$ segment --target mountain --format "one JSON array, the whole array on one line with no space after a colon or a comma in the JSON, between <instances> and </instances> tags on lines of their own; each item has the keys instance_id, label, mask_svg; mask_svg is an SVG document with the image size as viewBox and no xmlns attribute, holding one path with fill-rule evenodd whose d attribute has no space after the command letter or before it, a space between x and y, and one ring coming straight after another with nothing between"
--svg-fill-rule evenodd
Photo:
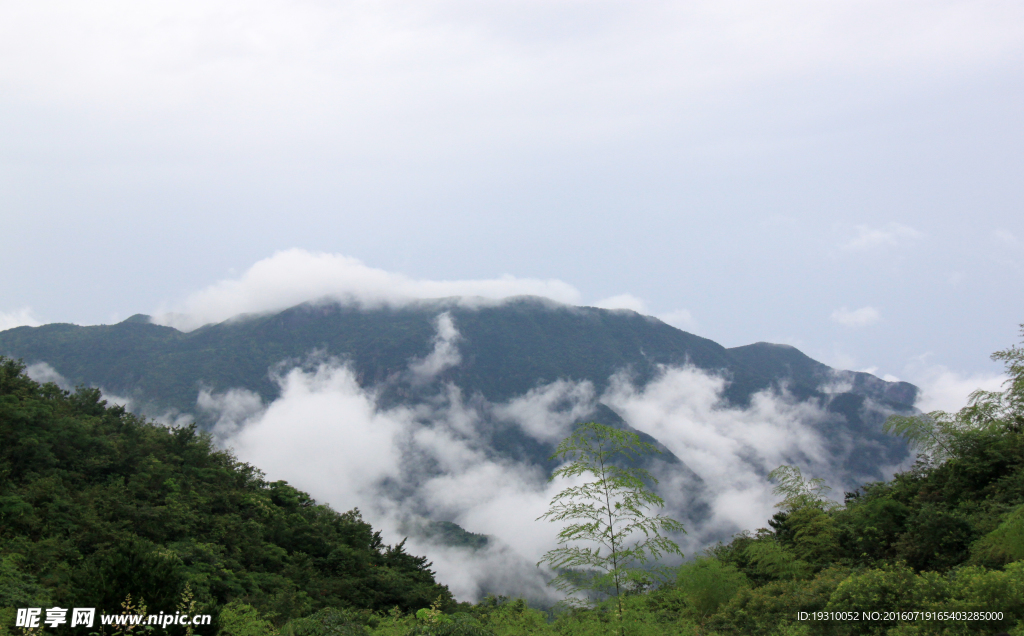
<instances>
[{"instance_id":1,"label":"mountain","mask_svg":"<svg viewBox=\"0 0 1024 636\"><path fill-rule=\"evenodd\" d=\"M245 386L272 400L279 390L266 371L283 360L300 359L315 350L352 361L363 384L378 384L401 373L411 359L429 355L438 314L447 310L459 328L463 363L447 372L445 378L492 401L509 399L541 384L561 378L590 380L602 389L617 370L630 369L641 383L653 377L659 365L689 365L724 373L731 381L724 395L734 404L746 404L754 392L784 383L799 399L826 397L820 388L834 382L850 382L850 393L873 399L896 408L912 407L918 389L907 382L885 382L867 373L838 372L807 357L791 346L760 343L731 349L631 311L568 306L528 297L500 304L467 307L455 299L372 309L328 303L306 303L275 314L240 317L185 333L149 322L148 316L136 315L118 324L84 327L68 324L22 327L0 332L0 353L32 362L46 361L73 383L98 385L120 395L140 396L158 406L191 410L200 384L216 389Z\"/></svg>"},{"instance_id":2,"label":"mountain","mask_svg":"<svg viewBox=\"0 0 1024 636\"><path fill-rule=\"evenodd\" d=\"M667 367L691 365L726 378L722 406L745 407L759 390L785 391L794 401L815 401L833 416L817 424L833 440L837 433L863 452L841 452L850 471L881 477L879 467L897 462L906 454L901 444L881 432L880 423L889 412L912 412L918 389L906 382L887 382L866 373L833 370L789 346L761 343L731 349L631 311L561 305L544 299L524 297L501 303L470 303L457 298L372 308L328 302L307 303L274 314L242 316L187 332L151 323L147 316L137 315L115 325L83 326L60 323L0 331L0 353L32 364L45 362L72 384L96 386L113 395L130 398L137 409L152 414L169 411L194 414L201 426L212 427L210 416L195 408L200 389L214 393L240 387L255 392L267 403L277 398L281 389L271 370L290 363L299 364L313 353L322 358L337 358L350 363L362 387L381 387L381 401L387 405L410 401L425 390L408 381L410 360L425 360L437 343L438 316L447 314L458 334L453 339L460 361L437 372L436 382L455 384L466 396L479 396L493 403L504 402L557 379L592 382L598 395L607 389L614 375L625 373L637 386L644 386ZM619 419L604 405L598 414L605 419ZM541 458L548 449L538 448L528 454Z\"/></svg>"}]
</instances>

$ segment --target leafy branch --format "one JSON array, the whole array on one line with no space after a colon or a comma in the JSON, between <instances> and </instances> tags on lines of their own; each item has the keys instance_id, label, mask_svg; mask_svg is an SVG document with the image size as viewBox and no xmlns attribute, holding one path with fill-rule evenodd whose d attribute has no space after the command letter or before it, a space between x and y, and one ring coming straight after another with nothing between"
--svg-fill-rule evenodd
<instances>
[{"instance_id":1,"label":"leafy branch","mask_svg":"<svg viewBox=\"0 0 1024 636\"><path fill-rule=\"evenodd\" d=\"M569 595L569 602L584 603L576 595L585 590L616 597L620 628L622 619L622 595L627 588L641 589L650 585L654 577L664 578L665 570L651 563L668 554L682 555L678 545L662 533L685 532L681 523L660 514L650 514L650 510L664 507L664 500L646 488L646 483L658 483L648 471L635 465L643 456L660 452L652 445L641 441L638 434L591 422L579 425L571 435L560 443L551 458L570 461L554 472L550 480L589 478L585 483L565 488L552 499L549 510L538 518L556 522L570 522L558 534L559 547L547 552L538 564L546 563L559 574L550 584Z\"/></svg>"}]
</instances>

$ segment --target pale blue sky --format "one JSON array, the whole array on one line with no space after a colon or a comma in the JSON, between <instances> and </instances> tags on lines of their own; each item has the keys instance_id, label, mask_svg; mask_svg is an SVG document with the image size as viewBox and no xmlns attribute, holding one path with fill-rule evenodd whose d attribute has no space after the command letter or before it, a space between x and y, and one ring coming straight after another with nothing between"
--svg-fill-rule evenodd
<instances>
[{"instance_id":1,"label":"pale blue sky","mask_svg":"<svg viewBox=\"0 0 1024 636\"><path fill-rule=\"evenodd\" d=\"M3 231L0 325L61 321L90 324L187 306L191 296L285 249L341 255L417 281L511 277L563 281L587 304L628 293L631 304L730 347L763 340L792 343L826 363L926 382L949 370L963 377L997 372L987 354L1017 341L1017 325L1024 321L1024 6L1019 2L748 1L650 2L601 1L329 2L310 1L40 2L0 2L0 209Z\"/></svg>"}]
</instances>

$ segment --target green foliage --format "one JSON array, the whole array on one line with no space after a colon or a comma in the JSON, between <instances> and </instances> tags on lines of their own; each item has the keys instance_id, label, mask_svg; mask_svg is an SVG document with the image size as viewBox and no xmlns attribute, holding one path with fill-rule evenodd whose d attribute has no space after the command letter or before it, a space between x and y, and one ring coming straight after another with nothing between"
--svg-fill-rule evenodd
<instances>
[{"instance_id":1,"label":"green foliage","mask_svg":"<svg viewBox=\"0 0 1024 636\"><path fill-rule=\"evenodd\" d=\"M772 493L784 498L775 506L782 509L769 523L775 530L774 534L764 533L746 548L749 559L760 574L776 579L785 578L803 578L833 563L839 551L839 533L833 514L842 507L826 496L830 489L821 478L804 479L799 467L782 465L770 473L767 478L779 482Z\"/></svg>"},{"instance_id":2,"label":"green foliage","mask_svg":"<svg viewBox=\"0 0 1024 636\"><path fill-rule=\"evenodd\" d=\"M724 634L889 634L907 636L914 634L989 634L1004 630L1024 634L1024 459L1024 434L1021 427L1024 384L1024 350L1016 346L993 356L1006 362L1010 379L1002 392L975 392L966 407L955 414L933 413L921 418L890 419L889 429L915 443L924 452L913 468L886 483L871 483L848 495L844 507L827 501L821 481L804 479L796 468L784 467L771 474L780 482L775 494L783 496L779 511L769 522L770 528L740 535L711 551L717 558L747 575L752 585L741 590L705 622L707 630ZM796 621L798 611L994 611L1003 613L1003 619L971 621Z\"/></svg>"},{"instance_id":3,"label":"green foliage","mask_svg":"<svg viewBox=\"0 0 1024 636\"><path fill-rule=\"evenodd\" d=\"M404 636L495 636L493 632L485 627L477 618L466 612L459 611L449 615L442 612L441 608L444 603L443 599L439 598L428 608L422 608L416 612L416 621Z\"/></svg>"},{"instance_id":4,"label":"green foliage","mask_svg":"<svg viewBox=\"0 0 1024 636\"><path fill-rule=\"evenodd\" d=\"M435 582L427 559L407 554L403 544L388 546L355 510L340 514L284 482L267 483L256 469L215 448L209 436L191 427L172 429L148 423L118 407L107 406L96 389L66 392L53 385L40 385L26 377L21 363L0 357L0 607L43 606L117 608L126 595L145 600L153 611L175 611L187 588L195 612L216 615L230 602L238 601L256 609L267 620L278 625L327 607L411 611L440 596L450 602L450 592ZM235 605L226 617L243 610Z\"/></svg>"},{"instance_id":5,"label":"green foliage","mask_svg":"<svg viewBox=\"0 0 1024 636\"><path fill-rule=\"evenodd\" d=\"M829 611L851 612L856 611L880 611L873 608L882 608L886 611L916 611L935 604L946 596L942 579L936 573L929 573L924 577L917 576L911 568L897 565L887 565L880 568L853 574L839 585L825 609ZM884 629L894 625L876 621L864 621L862 625L847 625L844 630L851 633L884 633Z\"/></svg>"},{"instance_id":6,"label":"green foliage","mask_svg":"<svg viewBox=\"0 0 1024 636\"><path fill-rule=\"evenodd\" d=\"M368 624L380 624L380 619L374 614L361 614L352 610L329 608L324 608L309 616L296 619L290 622L281 629L282 636L367 636L369 632Z\"/></svg>"},{"instance_id":7,"label":"green foliage","mask_svg":"<svg viewBox=\"0 0 1024 636\"><path fill-rule=\"evenodd\" d=\"M784 498L775 506L782 509L768 522L772 529L762 528L757 533L738 535L729 546L720 546L711 552L722 560L734 566L753 582L758 584L772 581L806 579L825 568L833 566L841 551L841 534L835 516L842 506L826 497L829 489L821 478L805 479L797 466L781 466L769 474L769 478L778 482L773 494Z\"/></svg>"},{"instance_id":8,"label":"green foliage","mask_svg":"<svg viewBox=\"0 0 1024 636\"><path fill-rule=\"evenodd\" d=\"M1005 518L996 529L981 538L971 546L972 556L971 560L976 563L997 567L1012 562L1024 559L1024 505L1018 507Z\"/></svg>"},{"instance_id":9,"label":"green foliage","mask_svg":"<svg viewBox=\"0 0 1024 636\"><path fill-rule=\"evenodd\" d=\"M491 630L497 636L533 634L547 633L548 629L547 615L535 609L530 609L526 601L522 599L510 600L504 597L488 596L474 608L474 614L486 628Z\"/></svg>"},{"instance_id":10,"label":"green foliage","mask_svg":"<svg viewBox=\"0 0 1024 636\"><path fill-rule=\"evenodd\" d=\"M947 620L917 621L913 633L992 633L1012 627L1024 618L1024 563L1015 563L1000 571L977 567L967 567L942 575L935 572L915 573L913 569L898 564L854 573L839 585L826 607L826 611L852 612L869 608L883 608L894 611L947 612L1001 612L1003 619L969 621ZM838 631L842 634L884 634L895 628L900 621L863 621L844 624Z\"/></svg>"},{"instance_id":11,"label":"green foliage","mask_svg":"<svg viewBox=\"0 0 1024 636\"><path fill-rule=\"evenodd\" d=\"M807 577L811 572L811 566L805 561L799 559L792 551L781 544L775 536L764 532L747 544L743 551L743 555L751 568L763 579L771 580L786 579L799 579Z\"/></svg>"},{"instance_id":12,"label":"green foliage","mask_svg":"<svg viewBox=\"0 0 1024 636\"><path fill-rule=\"evenodd\" d=\"M755 587L743 588L707 622L707 627L713 632L732 635L761 635L776 634L796 626L799 612L812 612L824 610L835 590L850 572L842 568L829 568L806 580L777 580Z\"/></svg>"},{"instance_id":13,"label":"green foliage","mask_svg":"<svg viewBox=\"0 0 1024 636\"><path fill-rule=\"evenodd\" d=\"M31 574L24 572L19 565L24 560L20 554L0 555L0 607L41 607L50 605L48 590L40 584Z\"/></svg>"},{"instance_id":14,"label":"green foliage","mask_svg":"<svg viewBox=\"0 0 1024 636\"><path fill-rule=\"evenodd\" d=\"M1024 347L1013 346L993 354L991 359L1003 361L1008 377L1005 391L990 391L978 390L971 394L968 405L954 414L938 411L920 416L905 416L895 415L889 418L884 426L886 432L903 437L915 448L939 461L950 459L969 450L972 442L980 435L996 435L1007 432L1020 432L1024 423ZM1020 333L1024 338L1024 324Z\"/></svg>"},{"instance_id":15,"label":"green foliage","mask_svg":"<svg viewBox=\"0 0 1024 636\"><path fill-rule=\"evenodd\" d=\"M494 632L483 625L477 619L466 613L458 612L452 615L440 615L432 617L422 617L411 630L407 632L406 636L495 636Z\"/></svg>"},{"instance_id":16,"label":"green foliage","mask_svg":"<svg viewBox=\"0 0 1024 636\"><path fill-rule=\"evenodd\" d=\"M1022 520L1017 514L1024 502L1024 437L1021 426L1024 417L1022 348L1013 346L992 356L1006 363L1009 377L1005 391L973 393L967 406L954 414L938 412L916 418L892 417L887 428L913 442L924 453L915 467L886 484L873 484L849 495L846 507L833 515L840 541L847 548L835 558L850 564L905 563L918 571L927 570L945 571L968 562L998 567L1019 557Z\"/></svg>"},{"instance_id":17,"label":"green foliage","mask_svg":"<svg viewBox=\"0 0 1024 636\"><path fill-rule=\"evenodd\" d=\"M237 601L233 601L224 606L220 613L219 622L220 627L216 636L277 636L277 632L270 621L265 619L255 607Z\"/></svg>"},{"instance_id":18,"label":"green foliage","mask_svg":"<svg viewBox=\"0 0 1024 636\"><path fill-rule=\"evenodd\" d=\"M1003 570L992 570L980 567L964 567L947 575L947 593L950 600L944 606L955 608L954 611L988 611L997 606L1004 614L1004 619L1000 621L990 621L978 627L978 631L986 627L992 629L1006 629L1024 619L1024 562L1016 562L1007 565ZM937 604L936 610L942 606Z\"/></svg>"},{"instance_id":19,"label":"green foliage","mask_svg":"<svg viewBox=\"0 0 1024 636\"><path fill-rule=\"evenodd\" d=\"M785 519L785 525L791 533L792 551L798 560L807 563L816 570L832 563L840 552L839 534L834 516L814 506L806 506L792 511Z\"/></svg>"},{"instance_id":20,"label":"green foliage","mask_svg":"<svg viewBox=\"0 0 1024 636\"><path fill-rule=\"evenodd\" d=\"M789 512L804 508L816 508L826 511L830 511L838 508L840 504L826 497L831 488L825 485L823 478L804 479L800 467L783 465L769 473L768 477L769 481L777 481L778 485L773 489L773 494L785 498L775 506Z\"/></svg>"},{"instance_id":21,"label":"green foliage","mask_svg":"<svg viewBox=\"0 0 1024 636\"><path fill-rule=\"evenodd\" d=\"M936 459L941 460L950 457L953 453L952 438L961 431L957 421L939 410L928 414L918 415L894 415L888 418L883 426L883 430L888 434L904 438L912 449Z\"/></svg>"},{"instance_id":22,"label":"green foliage","mask_svg":"<svg viewBox=\"0 0 1024 636\"><path fill-rule=\"evenodd\" d=\"M545 554L541 563L547 563L559 573L551 584L572 596L587 591L619 598L627 589L644 589L655 577L664 576L664 569L652 563L666 553L683 556L677 545L661 533L683 531L682 524L661 515L651 515L649 510L664 507L664 501L647 488L647 483L656 482L646 470L634 464L648 453L659 452L652 445L642 442L637 434L591 422L579 425L571 435L559 444L553 456L570 462L556 470L550 478L587 479L582 485L568 487L553 498L548 511L540 517L555 522L571 521L558 534L559 547Z\"/></svg>"},{"instance_id":23,"label":"green foliage","mask_svg":"<svg viewBox=\"0 0 1024 636\"><path fill-rule=\"evenodd\" d=\"M681 566L678 572L676 589L694 618L701 624L718 611L719 607L730 600L742 589L749 587L749 582L746 576L734 566L713 557L702 557Z\"/></svg>"}]
</instances>

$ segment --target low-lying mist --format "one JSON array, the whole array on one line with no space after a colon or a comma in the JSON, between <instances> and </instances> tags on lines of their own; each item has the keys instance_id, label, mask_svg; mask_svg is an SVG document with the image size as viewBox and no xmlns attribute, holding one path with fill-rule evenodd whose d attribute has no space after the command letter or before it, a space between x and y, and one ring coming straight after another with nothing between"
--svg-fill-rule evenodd
<instances>
[{"instance_id":1,"label":"low-lying mist","mask_svg":"<svg viewBox=\"0 0 1024 636\"><path fill-rule=\"evenodd\" d=\"M588 381L555 380L503 402L491 402L478 394L468 395L444 377L462 363L460 330L449 313L436 318L432 350L422 358L408 359L405 371L378 386L361 386L349 362L314 351L304 361L284 363L270 370L281 394L268 403L247 388L199 392L196 407L220 444L233 449L238 458L262 469L269 480L286 480L341 512L355 508L393 544L408 536L408 550L431 558L439 578L462 600L475 600L487 593L523 596L535 601L555 601L556 595L546 584L552 574L535 565L554 546L559 527L536 519L546 511L553 496L568 484L547 481L555 464L547 458L577 422L613 417L658 441L667 452L648 466L659 481L656 490L666 501L665 513L685 524L686 534L674 537L688 557L736 532L764 527L773 513L775 498L766 474L781 464L797 464L807 476L824 477L837 498L872 477L850 473L847 460L855 442L818 401L797 401L783 389L755 393L745 407L736 407L723 398L728 380L692 366L662 367L655 377L640 387L625 370L612 376L601 391ZM418 531L427 520L454 522L467 531L490 537L485 547L451 547ZM68 384L52 367L40 362L27 369L36 380ZM178 427L193 420L188 413L167 413L154 419ZM145 414L146 409L130 400L106 393L104 398ZM876 471L887 477L900 466L882 466ZM842 388L820 387L824 393Z\"/></svg>"},{"instance_id":2,"label":"low-lying mist","mask_svg":"<svg viewBox=\"0 0 1024 636\"><path fill-rule=\"evenodd\" d=\"M356 508L393 543L402 540L415 520L449 521L492 539L480 549L447 547L414 535L406 543L411 552L429 555L440 578L462 600L474 600L488 592L553 600L553 592L545 586L550 573L534 565L553 546L559 528L538 518L564 484L548 482L550 466L498 448L497 440L509 440L510 432L550 449L571 432L574 423L590 419L602 405L615 411L628 425L657 439L682 462L658 461L652 465L669 515L685 523L688 533L675 537L688 556L739 531L766 525L775 501L765 475L780 464L790 463L841 488L848 485L848 477L833 468L834 459L814 425L829 417L816 403L796 401L778 391L757 393L747 408L730 407L721 398L727 381L694 367L667 367L646 386L635 386L625 374L615 375L601 395L591 383L560 380L539 386L505 403L492 403L439 379L444 369L460 364L458 330L447 313L438 317L433 351L423 359L410 360L404 382L416 397L398 406L381 406L384 387L361 387L348 363L313 353L307 361L274 371L281 395L268 404L246 389L200 394L198 407L215 420L214 434L242 460L261 468L271 480L284 479L340 511Z\"/></svg>"}]
</instances>

